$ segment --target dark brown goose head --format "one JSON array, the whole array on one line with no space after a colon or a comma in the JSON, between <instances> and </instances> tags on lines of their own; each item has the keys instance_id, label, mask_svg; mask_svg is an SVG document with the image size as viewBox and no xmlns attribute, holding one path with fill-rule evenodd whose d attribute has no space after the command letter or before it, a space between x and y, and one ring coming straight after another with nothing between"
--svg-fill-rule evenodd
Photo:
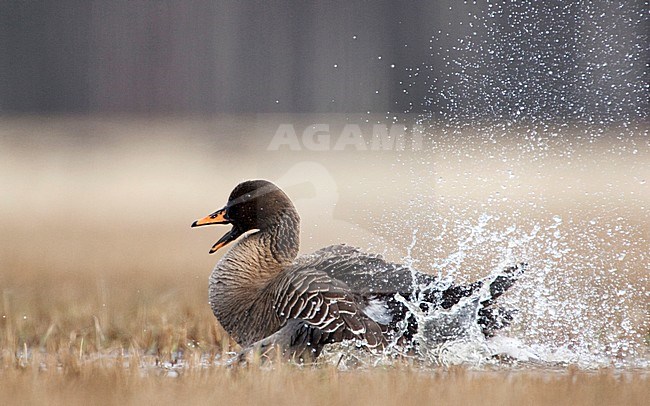
<instances>
[{"instance_id":1,"label":"dark brown goose head","mask_svg":"<svg viewBox=\"0 0 650 406\"><path fill-rule=\"evenodd\" d=\"M287 195L273 183L265 180L249 180L241 183L234 188L225 207L201 219L195 221L191 226L194 227L217 224L232 224L232 229L218 240L210 250L210 255L248 231L253 230L266 230L278 224L283 213L291 212L295 214L295 208Z\"/></svg>"}]
</instances>

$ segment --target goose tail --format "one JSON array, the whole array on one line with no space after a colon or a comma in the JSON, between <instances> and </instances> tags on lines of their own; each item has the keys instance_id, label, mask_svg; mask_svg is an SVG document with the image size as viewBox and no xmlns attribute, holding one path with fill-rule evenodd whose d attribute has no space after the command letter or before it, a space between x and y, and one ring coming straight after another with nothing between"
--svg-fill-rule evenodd
<instances>
[{"instance_id":1,"label":"goose tail","mask_svg":"<svg viewBox=\"0 0 650 406\"><path fill-rule=\"evenodd\" d=\"M497 299L503 294L511 288L523 273L527 265L523 262L507 268L493 278L489 285L489 298L481 303L481 307L478 312L478 321L483 333L486 337L490 337L494 336L495 332L507 326L512 322L514 314L518 313L516 309L507 308L497 303Z\"/></svg>"}]
</instances>

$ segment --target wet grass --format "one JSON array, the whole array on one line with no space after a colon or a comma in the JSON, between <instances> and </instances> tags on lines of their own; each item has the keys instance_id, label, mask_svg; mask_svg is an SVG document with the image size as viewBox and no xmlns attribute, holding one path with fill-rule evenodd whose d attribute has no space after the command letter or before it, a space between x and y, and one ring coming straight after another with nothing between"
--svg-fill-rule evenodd
<instances>
[{"instance_id":1,"label":"wet grass","mask_svg":"<svg viewBox=\"0 0 650 406\"><path fill-rule=\"evenodd\" d=\"M141 404L145 403L164 404L309 404L322 405L357 404L488 404L511 405L533 404L548 405L644 405L649 395L648 374L617 374L607 370L592 372L577 371L555 372L514 371L506 372L472 372L461 368L432 372L424 372L409 368L395 368L364 371L341 372L330 368L301 368L284 366L270 370L256 368L230 369L220 367L200 368L185 368L177 374L170 374L164 369L144 372L140 369L112 365L115 361L80 362L70 359L53 361L47 366L54 369L46 371L36 365L20 368L3 369L0 387L4 404ZM55 369L55 364L63 364L60 370Z\"/></svg>"}]
</instances>

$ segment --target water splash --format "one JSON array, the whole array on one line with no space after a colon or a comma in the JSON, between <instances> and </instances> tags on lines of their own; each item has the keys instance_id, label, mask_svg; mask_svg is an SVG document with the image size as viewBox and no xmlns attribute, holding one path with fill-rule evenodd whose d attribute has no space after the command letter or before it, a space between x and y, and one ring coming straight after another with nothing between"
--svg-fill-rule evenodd
<instances>
[{"instance_id":1,"label":"water splash","mask_svg":"<svg viewBox=\"0 0 650 406\"><path fill-rule=\"evenodd\" d=\"M506 3L490 1L483 5L465 6L466 16L459 15L447 28L441 27L429 42L431 62L417 69L429 80L429 94L424 103L429 111L425 119L443 119L451 127L465 125L475 127L477 123L494 120L505 124L523 120L539 123L581 121L600 125L647 117L647 86L645 64L648 54L645 8L639 3L616 1L598 4L586 0L551 5L524 1ZM446 66L444 70L435 69L440 64ZM454 39L458 32L465 33Z\"/></svg>"},{"instance_id":2,"label":"water splash","mask_svg":"<svg viewBox=\"0 0 650 406\"><path fill-rule=\"evenodd\" d=\"M398 295L396 299L406 306L419 325L414 353L397 345L399 334L383 355L363 356L354 345L335 345L324 352L324 359L334 360L344 368L386 365L400 357L429 366L463 365L478 368L513 367L560 368L572 365L586 369L606 367L625 368L648 368L650 364L647 337L650 327L647 310L649 276L638 263L649 264L643 231L621 219L604 216L581 220L541 210L533 220L516 212L490 210L468 215L467 211L451 206L448 212L430 212L398 224L408 230L410 220L414 225L404 262L437 273L439 277L430 288L444 291L452 282L465 283L466 271L479 265L482 278L485 269L490 270L483 288L447 310L423 311L423 298L416 295L412 302ZM487 340L477 324L480 303L487 298L489 282L515 261L526 261L530 265L513 287L498 300L504 307L518 310L512 325ZM454 240L456 246L446 251L438 245L441 240ZM431 254L427 261L419 260L423 251ZM412 207L410 213L422 212L419 207ZM410 205L421 205L416 198Z\"/></svg>"},{"instance_id":3,"label":"water splash","mask_svg":"<svg viewBox=\"0 0 650 406\"><path fill-rule=\"evenodd\" d=\"M650 366L650 285L646 201L637 189L645 187L645 173L632 174L627 179L612 179L607 170L598 168L598 159L623 174L626 161L647 163L638 157L650 151L647 124L647 60L649 54L646 11L642 4L617 1L597 4L585 1L548 5L528 2L489 2L485 5L453 5L469 12L449 22L449 31L442 28L430 38L430 61L406 69L403 92L421 85L428 86L428 95L421 104L427 111L415 120L424 129L426 150L421 156L405 154L397 159L401 165L412 167L413 190L417 192L406 205L409 217L387 215L382 235L393 236L397 228L418 230L396 241L396 247L407 247L405 264L437 275L439 283L464 282L463 278L481 277L523 260L530 265L525 275L499 302L519 310L511 327L489 341L475 331L474 312L480 299L469 297L447 312L422 313L418 297L412 304L401 299L420 323L418 359L435 364L503 365L503 359L526 365L633 368ZM484 201L466 190L492 182L498 183ZM458 178L437 177L438 183L425 183L428 172L445 170ZM450 340L438 340L441 331L462 331ZM605 181L601 184L582 185L578 183L596 175ZM449 36L459 31L467 31L450 46ZM538 193L538 186L554 183L546 195ZM404 113L417 112L417 99ZM489 174L485 170L501 166L500 172Z\"/></svg>"},{"instance_id":4,"label":"water splash","mask_svg":"<svg viewBox=\"0 0 650 406\"><path fill-rule=\"evenodd\" d=\"M643 241L627 242L628 249L625 253L602 250L613 242L593 234L599 222L593 218L588 229L582 223L556 215L527 227L510 224L506 220L501 227L489 222L509 217L503 213L489 215L482 213L472 228L467 220L445 219L449 235L460 234L458 249L447 256L432 260L432 266L438 269L448 269L447 277L462 274L462 269L482 257L492 257L493 269L498 270L515 259L524 259L530 263L530 267L508 294L499 299L500 303L519 310L512 327L494 339L486 340L476 327L476 311L483 292L465 299L448 311L423 315L417 302L408 306L422 327L419 340L423 356L436 363L445 365L461 363L478 366L507 358L516 362L550 366L573 364L586 368L609 366L622 367L648 366L648 350L643 334L650 328L643 304L649 296L647 274L633 277L631 268L616 269L603 267L604 263L620 263L621 257L642 258ZM440 330L453 331L457 323L463 325L462 334L451 340L436 340ZM616 230L625 235L638 235L633 228L627 229L621 225L611 228L603 224L610 232ZM596 252L585 252L583 246Z\"/></svg>"},{"instance_id":5,"label":"water splash","mask_svg":"<svg viewBox=\"0 0 650 406\"><path fill-rule=\"evenodd\" d=\"M424 128L432 150L448 161L468 162L469 167L503 163L506 177L484 203L465 197L467 185L481 184L504 174L466 172L454 183L440 176L429 192L423 190L421 169L432 170L430 153L420 159L405 155L401 161L411 166L419 195L411 198L409 210L413 218L389 220L385 234L396 227L419 227L418 241L407 253L427 260L418 264L444 280L466 277L468 269L497 270L521 260L530 263L526 274L499 302L520 309L513 326L488 342L468 328L463 338L431 346L431 327L464 321L476 298L469 298L447 313L422 314L417 303L408 306L424 327L420 339L425 356L438 363L482 365L500 354L512 360L539 365L575 364L581 367L648 367L650 363L650 285L647 226L639 215L647 204L637 190L646 184L643 172L622 181L632 184L624 201L612 183L585 189L581 206L562 195L578 196L575 184L565 181L566 174L593 167L594 155L616 167L650 152L647 130L647 57L650 53L644 8L638 3L616 1L603 4L581 1L548 6L527 2L511 3L489 2L483 6L463 5L467 17L449 22L450 30L440 29L430 40L431 62L408 69L423 74L409 75L408 86L416 86L420 80L430 88L423 105L427 111L415 121ZM545 177L558 184L554 196L538 195L534 189ZM538 166L537 177L525 179L518 174L529 170L529 161ZM452 40L449 35L465 30L466 34ZM607 180L609 173L593 173Z\"/></svg>"}]
</instances>

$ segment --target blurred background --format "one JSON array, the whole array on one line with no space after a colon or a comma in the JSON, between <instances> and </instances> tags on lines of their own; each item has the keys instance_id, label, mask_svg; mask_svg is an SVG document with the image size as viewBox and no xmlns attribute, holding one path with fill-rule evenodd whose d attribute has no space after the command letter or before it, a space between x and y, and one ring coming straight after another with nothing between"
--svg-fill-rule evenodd
<instances>
[{"instance_id":1,"label":"blurred background","mask_svg":"<svg viewBox=\"0 0 650 406\"><path fill-rule=\"evenodd\" d=\"M572 118L595 116L622 119L647 113L648 22L645 1L573 2L443 1L346 1L324 2L283 1L271 3L259 1L58 1L2 1L0 10L0 113L256 113L405 112L428 113L445 119L451 114L474 118L490 106L492 115L504 119L523 109L527 115ZM454 88L453 101L438 97Z\"/></svg>"},{"instance_id":2,"label":"blurred background","mask_svg":"<svg viewBox=\"0 0 650 406\"><path fill-rule=\"evenodd\" d=\"M205 326L213 323L206 296L208 274L217 257L206 253L227 228L190 230L191 222L223 206L232 187L246 178L268 178L282 185L297 205L302 217L302 253L340 241L385 254L393 261L413 260L418 268L464 280L481 276L512 261L528 261L532 268L516 299L524 321L516 326L520 337L622 357L642 354L650 340L649 276L650 262L650 143L648 135L648 22L646 1L521 1L328 1L6 1L0 1L0 258L1 326L14 344L42 342L50 328L74 344L99 326L124 342L144 336L161 325L195 325L193 336L206 341ZM418 125L422 148L367 150L375 126ZM306 147L307 132L316 125L326 125L327 146L318 151ZM296 147L269 148L278 136L297 142Z\"/></svg>"}]
</instances>

